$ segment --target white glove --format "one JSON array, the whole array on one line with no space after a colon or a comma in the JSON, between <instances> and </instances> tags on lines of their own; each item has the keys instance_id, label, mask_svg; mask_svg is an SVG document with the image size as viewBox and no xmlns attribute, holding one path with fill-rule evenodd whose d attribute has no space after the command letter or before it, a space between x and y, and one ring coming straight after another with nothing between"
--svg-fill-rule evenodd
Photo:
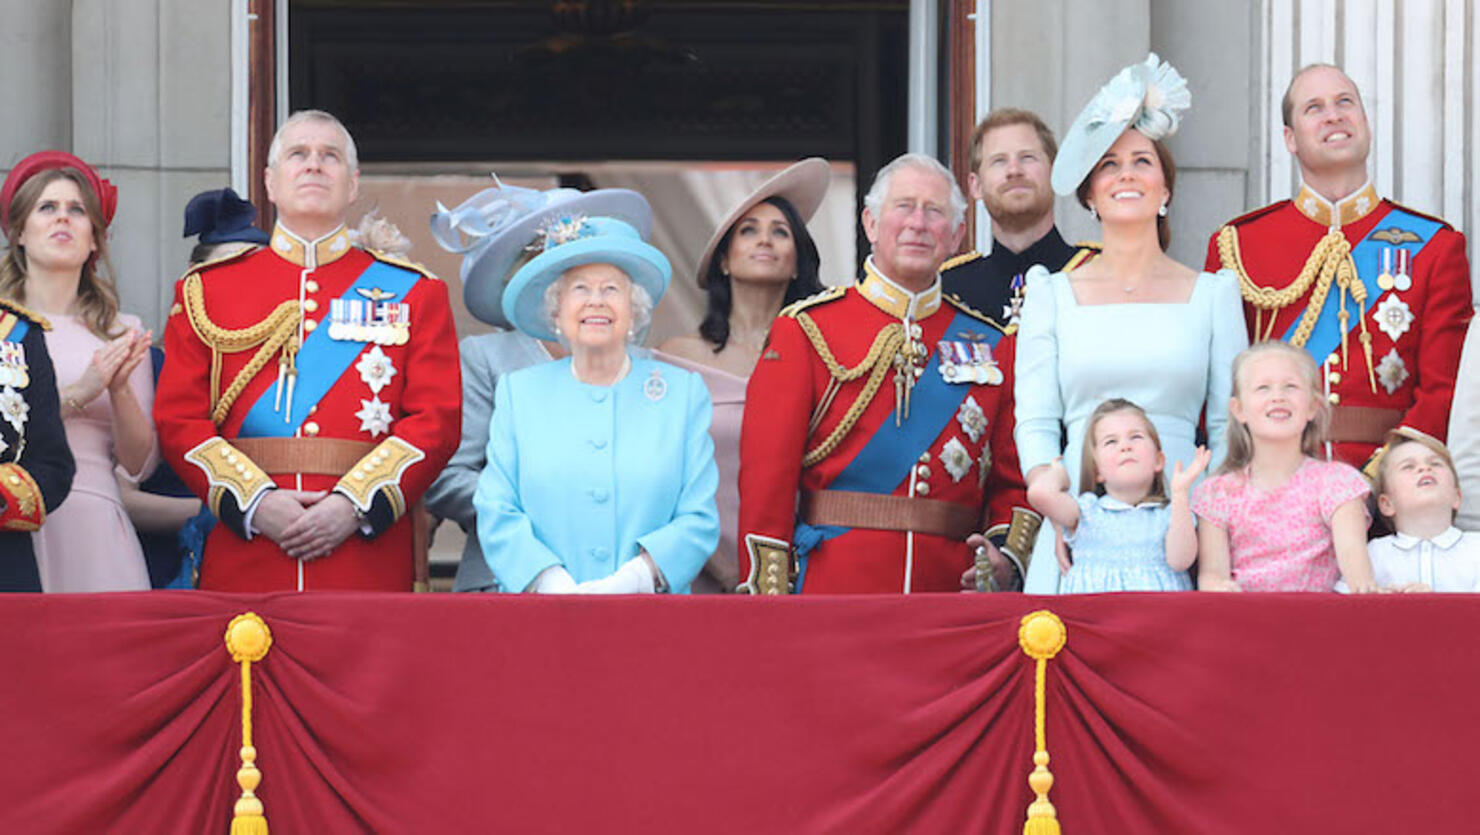
<instances>
[{"instance_id":1,"label":"white glove","mask_svg":"<svg viewBox=\"0 0 1480 835\"><path fill-rule=\"evenodd\" d=\"M580 583L573 591L578 594L653 594L655 590L655 578L644 557L639 556L631 559L618 568L614 573L604 578Z\"/></svg>"},{"instance_id":2,"label":"white glove","mask_svg":"<svg viewBox=\"0 0 1480 835\"><path fill-rule=\"evenodd\" d=\"M543 570L530 585L528 590L535 593L548 594L570 594L578 592L578 587L573 578L563 566L556 565Z\"/></svg>"}]
</instances>

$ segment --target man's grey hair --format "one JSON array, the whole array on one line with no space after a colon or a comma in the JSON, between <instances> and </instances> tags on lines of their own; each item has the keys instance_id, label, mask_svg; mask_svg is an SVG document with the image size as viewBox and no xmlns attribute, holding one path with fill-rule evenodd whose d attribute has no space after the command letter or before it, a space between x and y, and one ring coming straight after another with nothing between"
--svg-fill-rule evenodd
<instances>
[{"instance_id":1,"label":"man's grey hair","mask_svg":"<svg viewBox=\"0 0 1480 835\"><path fill-rule=\"evenodd\" d=\"M869 190L864 198L865 207L877 218L880 214L892 177L898 170L908 167L920 169L936 174L949 184L949 208L952 227L957 227L963 222L968 203L956 179L944 165L934 158L924 154L906 153L894 159L878 171Z\"/></svg>"},{"instance_id":2,"label":"man's grey hair","mask_svg":"<svg viewBox=\"0 0 1480 835\"><path fill-rule=\"evenodd\" d=\"M651 323L654 305L651 296L645 288L622 271L629 283L633 322L631 328L625 338L629 344L638 344L645 335ZM547 287L544 293L544 313L550 329L555 333L560 344L569 348L569 337L558 329L558 316L560 297L566 285L569 269Z\"/></svg>"},{"instance_id":3,"label":"man's grey hair","mask_svg":"<svg viewBox=\"0 0 1480 835\"><path fill-rule=\"evenodd\" d=\"M280 157L282 136L289 127L304 122L319 122L334 125L344 136L346 161L350 170L358 170L358 155L356 145L351 134L338 118L323 110L311 109L294 112L279 127L270 143L267 158L267 167L276 167Z\"/></svg>"}]
</instances>

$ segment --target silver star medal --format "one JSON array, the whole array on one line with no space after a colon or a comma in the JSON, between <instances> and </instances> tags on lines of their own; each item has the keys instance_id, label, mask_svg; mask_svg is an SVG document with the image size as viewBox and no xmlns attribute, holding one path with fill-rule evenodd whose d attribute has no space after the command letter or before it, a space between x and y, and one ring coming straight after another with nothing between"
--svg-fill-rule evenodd
<instances>
[{"instance_id":1,"label":"silver star medal","mask_svg":"<svg viewBox=\"0 0 1480 835\"><path fill-rule=\"evenodd\" d=\"M1376 373L1378 380L1389 395L1394 394L1409 376L1404 362L1394 349L1390 349L1377 366Z\"/></svg>"},{"instance_id":2,"label":"silver star medal","mask_svg":"<svg viewBox=\"0 0 1480 835\"><path fill-rule=\"evenodd\" d=\"M666 396L666 381L662 378L661 373L658 369L654 369L649 378L643 383L643 393L651 402L658 402Z\"/></svg>"},{"instance_id":3,"label":"silver star medal","mask_svg":"<svg viewBox=\"0 0 1480 835\"><path fill-rule=\"evenodd\" d=\"M388 404L380 400L377 395L368 400L361 400L362 408L354 414L361 420L360 431L369 432L373 438L381 434L388 433L392 422L392 418Z\"/></svg>"},{"instance_id":4,"label":"silver star medal","mask_svg":"<svg viewBox=\"0 0 1480 835\"><path fill-rule=\"evenodd\" d=\"M1406 302L1395 295L1389 295L1379 303L1373 315L1379 327L1394 343L1408 330L1415 317Z\"/></svg>"},{"instance_id":5,"label":"silver star medal","mask_svg":"<svg viewBox=\"0 0 1480 835\"><path fill-rule=\"evenodd\" d=\"M375 345L361 356L355 367L361 378L367 385L376 396L391 380L397 373L392 361L381 349L380 345Z\"/></svg>"},{"instance_id":6,"label":"silver star medal","mask_svg":"<svg viewBox=\"0 0 1480 835\"><path fill-rule=\"evenodd\" d=\"M982 409L973 396L968 396L958 409L956 418L962 429L970 440L975 443L980 440L988 424L988 420Z\"/></svg>"},{"instance_id":7,"label":"silver star medal","mask_svg":"<svg viewBox=\"0 0 1480 835\"><path fill-rule=\"evenodd\" d=\"M29 406L17 390L7 383L0 391L0 416L13 427L17 434L22 434L29 415Z\"/></svg>"},{"instance_id":8,"label":"silver star medal","mask_svg":"<svg viewBox=\"0 0 1480 835\"><path fill-rule=\"evenodd\" d=\"M969 473L973 462L971 455L965 446L956 437L951 437L943 447L939 455L939 459L954 482L958 482Z\"/></svg>"}]
</instances>

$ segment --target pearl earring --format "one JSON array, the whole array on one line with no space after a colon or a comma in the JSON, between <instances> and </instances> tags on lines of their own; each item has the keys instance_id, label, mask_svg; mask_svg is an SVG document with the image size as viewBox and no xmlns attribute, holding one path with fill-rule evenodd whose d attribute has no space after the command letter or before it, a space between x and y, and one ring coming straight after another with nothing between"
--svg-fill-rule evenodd
<instances>
[{"instance_id":1,"label":"pearl earring","mask_svg":"<svg viewBox=\"0 0 1480 835\"><path fill-rule=\"evenodd\" d=\"M1088 210L1091 216L1094 220L1098 221L1099 218L1098 213L1094 205L1088 205Z\"/></svg>"},{"instance_id":2,"label":"pearl earring","mask_svg":"<svg viewBox=\"0 0 1480 835\"><path fill-rule=\"evenodd\" d=\"M1163 202L1160 207L1158 213L1159 217L1166 217L1168 214L1168 202Z\"/></svg>"}]
</instances>

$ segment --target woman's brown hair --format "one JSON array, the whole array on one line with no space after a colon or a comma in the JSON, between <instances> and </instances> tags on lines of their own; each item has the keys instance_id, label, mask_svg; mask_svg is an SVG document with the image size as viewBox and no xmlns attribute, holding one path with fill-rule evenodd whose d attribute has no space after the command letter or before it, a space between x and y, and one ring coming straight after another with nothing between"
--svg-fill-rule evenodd
<instances>
[{"instance_id":1,"label":"woman's brown hair","mask_svg":"<svg viewBox=\"0 0 1480 835\"><path fill-rule=\"evenodd\" d=\"M1164 143L1159 140L1150 140L1154 149L1163 173L1165 184L1168 192L1167 205L1169 209L1173 201L1175 192L1176 166L1171 153ZM1159 216L1157 218L1157 228L1160 247L1164 252L1168 249L1171 240L1168 216ZM1080 183L1075 193L1081 206L1089 209L1088 199L1091 179L1098 165L1096 160L1096 164Z\"/></svg>"},{"instance_id":2,"label":"woman's brown hair","mask_svg":"<svg viewBox=\"0 0 1480 835\"><path fill-rule=\"evenodd\" d=\"M118 336L122 331L117 322L119 303L107 246L107 227L98 197L82 173L70 168L57 168L37 173L18 188L9 207L3 207L10 226L4 230L11 244L0 261L0 296L26 305L25 284L28 269L24 249L16 242L45 188L59 179L66 179L76 184L92 227L92 233L96 250L83 266L78 286L76 306L81 319L90 332L104 340Z\"/></svg>"}]
</instances>

